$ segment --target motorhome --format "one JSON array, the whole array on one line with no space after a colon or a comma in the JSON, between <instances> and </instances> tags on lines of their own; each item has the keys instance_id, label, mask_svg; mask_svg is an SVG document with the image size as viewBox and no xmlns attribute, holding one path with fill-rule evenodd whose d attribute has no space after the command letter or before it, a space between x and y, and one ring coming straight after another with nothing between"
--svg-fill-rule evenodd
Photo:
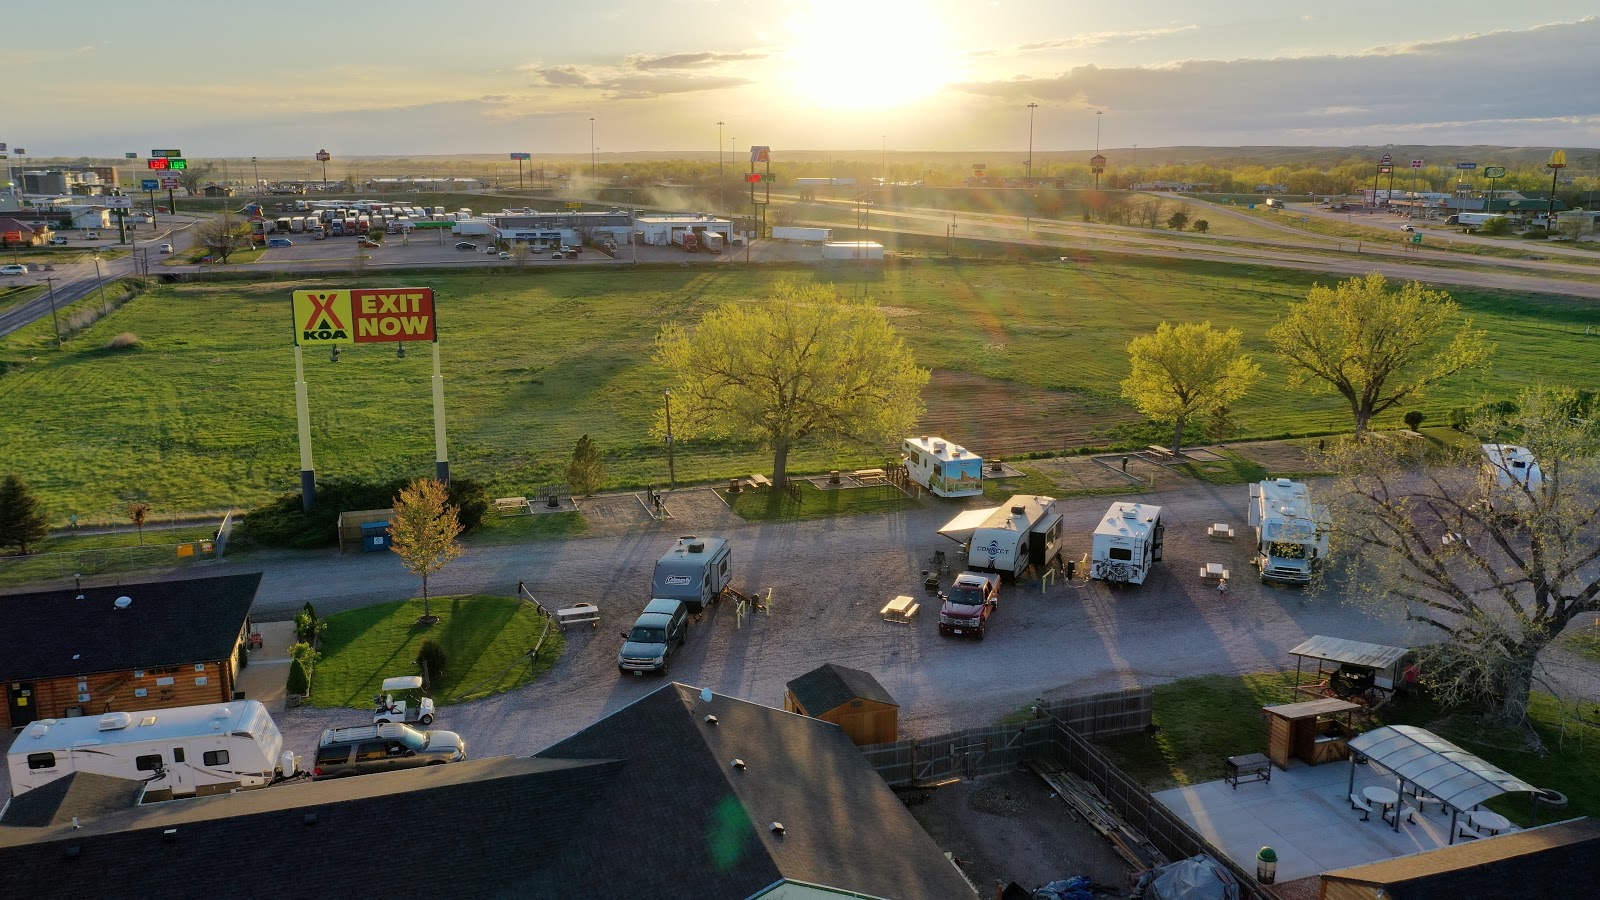
<instances>
[{"instance_id":1,"label":"motorhome","mask_svg":"<svg viewBox=\"0 0 1600 900\"><path fill-rule=\"evenodd\" d=\"M1250 484L1247 522L1255 528L1256 548L1253 562L1259 568L1261 581L1303 585L1309 583L1313 574L1327 559L1331 521L1327 506L1312 504L1307 485L1283 477Z\"/></svg>"},{"instance_id":2,"label":"motorhome","mask_svg":"<svg viewBox=\"0 0 1600 900\"><path fill-rule=\"evenodd\" d=\"M1093 579L1122 584L1142 584L1151 573L1154 564L1162 560L1164 540L1164 526L1161 519L1161 506L1131 502L1116 502L1111 505L1096 526L1092 539L1090 575Z\"/></svg>"},{"instance_id":3,"label":"motorhome","mask_svg":"<svg viewBox=\"0 0 1600 900\"><path fill-rule=\"evenodd\" d=\"M901 450L903 459L910 479L939 497L963 497L983 494L982 458L960 446L939 437L923 436L903 439Z\"/></svg>"},{"instance_id":4,"label":"motorhome","mask_svg":"<svg viewBox=\"0 0 1600 900\"><path fill-rule=\"evenodd\" d=\"M146 782L144 798L152 801L262 787L296 773L294 754L284 752L281 733L262 702L243 699L230 703L125 712L61 719L40 719L28 725L14 740L8 753L8 768L13 794L22 794L75 772L87 772Z\"/></svg>"},{"instance_id":5,"label":"motorhome","mask_svg":"<svg viewBox=\"0 0 1600 900\"><path fill-rule=\"evenodd\" d=\"M1532 496L1543 490L1543 473L1533 453L1526 447L1516 445L1495 443L1480 445L1483 456L1481 471L1491 508L1504 503L1527 503Z\"/></svg>"},{"instance_id":6,"label":"motorhome","mask_svg":"<svg viewBox=\"0 0 1600 900\"><path fill-rule=\"evenodd\" d=\"M1039 495L1015 495L1001 507L965 511L940 529L940 534L963 543L967 552L967 568L974 571L989 571L1014 579L1033 566L1043 570L1059 553L1063 528L1061 513L1054 509L1055 498Z\"/></svg>"},{"instance_id":7,"label":"motorhome","mask_svg":"<svg viewBox=\"0 0 1600 900\"><path fill-rule=\"evenodd\" d=\"M680 538L672 548L658 560L654 570L651 599L681 600L691 613L698 614L719 594L731 585L731 548L725 538L686 536Z\"/></svg>"}]
</instances>

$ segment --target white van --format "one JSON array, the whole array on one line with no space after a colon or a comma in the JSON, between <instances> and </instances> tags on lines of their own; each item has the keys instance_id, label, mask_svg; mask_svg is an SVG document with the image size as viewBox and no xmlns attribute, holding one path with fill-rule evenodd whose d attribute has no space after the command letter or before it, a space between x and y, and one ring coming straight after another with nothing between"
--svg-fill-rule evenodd
<instances>
[{"instance_id":1,"label":"white van","mask_svg":"<svg viewBox=\"0 0 1600 900\"><path fill-rule=\"evenodd\" d=\"M77 771L88 772L146 782L144 800L151 801L264 787L297 771L293 753L284 753L281 733L265 707L259 701L243 700L230 703L127 712L112 712L96 717L38 720L28 725L14 740L6 758L13 794L19 795Z\"/></svg>"}]
</instances>

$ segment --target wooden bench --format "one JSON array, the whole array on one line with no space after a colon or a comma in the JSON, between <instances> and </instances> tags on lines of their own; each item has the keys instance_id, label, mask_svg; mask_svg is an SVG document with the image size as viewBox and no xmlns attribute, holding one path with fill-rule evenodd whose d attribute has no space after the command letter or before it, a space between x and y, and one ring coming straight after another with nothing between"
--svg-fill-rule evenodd
<instances>
[{"instance_id":1,"label":"wooden bench","mask_svg":"<svg viewBox=\"0 0 1600 900\"><path fill-rule=\"evenodd\" d=\"M526 497L513 497L495 499L494 502L497 512L502 516L532 515L532 509Z\"/></svg>"},{"instance_id":2,"label":"wooden bench","mask_svg":"<svg viewBox=\"0 0 1600 900\"><path fill-rule=\"evenodd\" d=\"M600 618L599 610L596 605L588 603L579 603L571 607L557 610L556 615L557 622L564 632L567 625L583 624L587 623L596 628Z\"/></svg>"}]
</instances>

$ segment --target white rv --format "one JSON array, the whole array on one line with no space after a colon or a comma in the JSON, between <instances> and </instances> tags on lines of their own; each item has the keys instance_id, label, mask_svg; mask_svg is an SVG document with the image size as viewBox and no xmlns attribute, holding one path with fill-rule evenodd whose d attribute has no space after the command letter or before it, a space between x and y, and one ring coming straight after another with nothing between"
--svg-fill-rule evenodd
<instances>
[{"instance_id":1,"label":"white rv","mask_svg":"<svg viewBox=\"0 0 1600 900\"><path fill-rule=\"evenodd\" d=\"M146 782L145 800L212 794L262 787L295 773L294 754L284 752L281 733L264 706L258 701L243 700L230 703L127 712L111 712L95 717L38 720L28 725L13 741L7 757L13 794L23 793L75 772L88 772Z\"/></svg>"},{"instance_id":2,"label":"white rv","mask_svg":"<svg viewBox=\"0 0 1600 900\"><path fill-rule=\"evenodd\" d=\"M1501 502L1525 503L1543 488L1543 474L1537 460L1527 447L1508 444L1482 444L1481 449L1484 458L1481 469L1491 507Z\"/></svg>"},{"instance_id":3,"label":"white rv","mask_svg":"<svg viewBox=\"0 0 1600 900\"><path fill-rule=\"evenodd\" d=\"M1328 556L1331 517L1326 506L1312 504L1307 485L1285 478L1260 481L1250 486L1250 504L1247 516L1248 523L1255 528L1257 546L1253 562L1259 568L1261 581L1291 584L1309 584L1312 574Z\"/></svg>"},{"instance_id":4,"label":"white rv","mask_svg":"<svg viewBox=\"0 0 1600 900\"><path fill-rule=\"evenodd\" d=\"M960 446L937 437L923 436L904 439L901 450L905 466L911 479L938 497L963 497L983 494L982 458Z\"/></svg>"},{"instance_id":5,"label":"white rv","mask_svg":"<svg viewBox=\"0 0 1600 900\"><path fill-rule=\"evenodd\" d=\"M1090 574L1092 578L1112 583L1142 584L1150 574L1154 564L1162 560L1164 540L1164 526L1161 519L1161 507L1133 502L1117 502L1112 504L1097 525L1093 535Z\"/></svg>"},{"instance_id":6,"label":"white rv","mask_svg":"<svg viewBox=\"0 0 1600 900\"><path fill-rule=\"evenodd\" d=\"M1053 508L1054 498L1037 495L1016 495L1001 507L966 511L940 529L940 534L965 544L968 558L966 569L993 572L1015 579L1031 565L1044 569L1059 551L1063 528L1061 513Z\"/></svg>"}]
</instances>

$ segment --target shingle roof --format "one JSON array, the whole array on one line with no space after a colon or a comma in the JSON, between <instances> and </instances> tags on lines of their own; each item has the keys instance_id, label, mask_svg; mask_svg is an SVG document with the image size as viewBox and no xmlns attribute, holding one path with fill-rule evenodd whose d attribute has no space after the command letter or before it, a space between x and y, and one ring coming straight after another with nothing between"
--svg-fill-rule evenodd
<instances>
[{"instance_id":1,"label":"shingle roof","mask_svg":"<svg viewBox=\"0 0 1600 900\"><path fill-rule=\"evenodd\" d=\"M83 588L81 601L75 588L0 596L0 620L7 624L0 632L0 680L26 680L177 665L229 658L253 602L262 576L257 573L191 579ZM116 608L114 600L125 595L133 600L125 609Z\"/></svg>"},{"instance_id":2,"label":"shingle roof","mask_svg":"<svg viewBox=\"0 0 1600 900\"><path fill-rule=\"evenodd\" d=\"M786 683L788 688L810 716L820 716L854 699L867 699L894 706L899 706L870 673L828 663Z\"/></svg>"},{"instance_id":3,"label":"shingle roof","mask_svg":"<svg viewBox=\"0 0 1600 900\"><path fill-rule=\"evenodd\" d=\"M629 847L638 865L611 874L618 895L660 897L747 897L783 878L891 898L972 898L970 888L839 727L772 708L714 694L708 703L695 688L676 684L656 691L539 754L551 758L615 758L627 761L583 819L572 823L577 832ZM573 872L606 868L606 851L596 842L591 859L572 858ZM784 824L782 835L768 830L773 821Z\"/></svg>"},{"instance_id":4,"label":"shingle roof","mask_svg":"<svg viewBox=\"0 0 1600 900\"><path fill-rule=\"evenodd\" d=\"M1380 886L1392 900L1456 900L1463 897L1494 897L1498 900L1533 900L1570 895L1574 886L1600 882L1600 821L1578 819L1481 840L1462 843L1397 858L1324 873L1325 881Z\"/></svg>"},{"instance_id":5,"label":"shingle roof","mask_svg":"<svg viewBox=\"0 0 1600 900\"><path fill-rule=\"evenodd\" d=\"M85 819L135 807L143 784L138 781L86 772L74 772L11 799L0 818L0 824L19 828L70 825L74 817Z\"/></svg>"}]
</instances>

